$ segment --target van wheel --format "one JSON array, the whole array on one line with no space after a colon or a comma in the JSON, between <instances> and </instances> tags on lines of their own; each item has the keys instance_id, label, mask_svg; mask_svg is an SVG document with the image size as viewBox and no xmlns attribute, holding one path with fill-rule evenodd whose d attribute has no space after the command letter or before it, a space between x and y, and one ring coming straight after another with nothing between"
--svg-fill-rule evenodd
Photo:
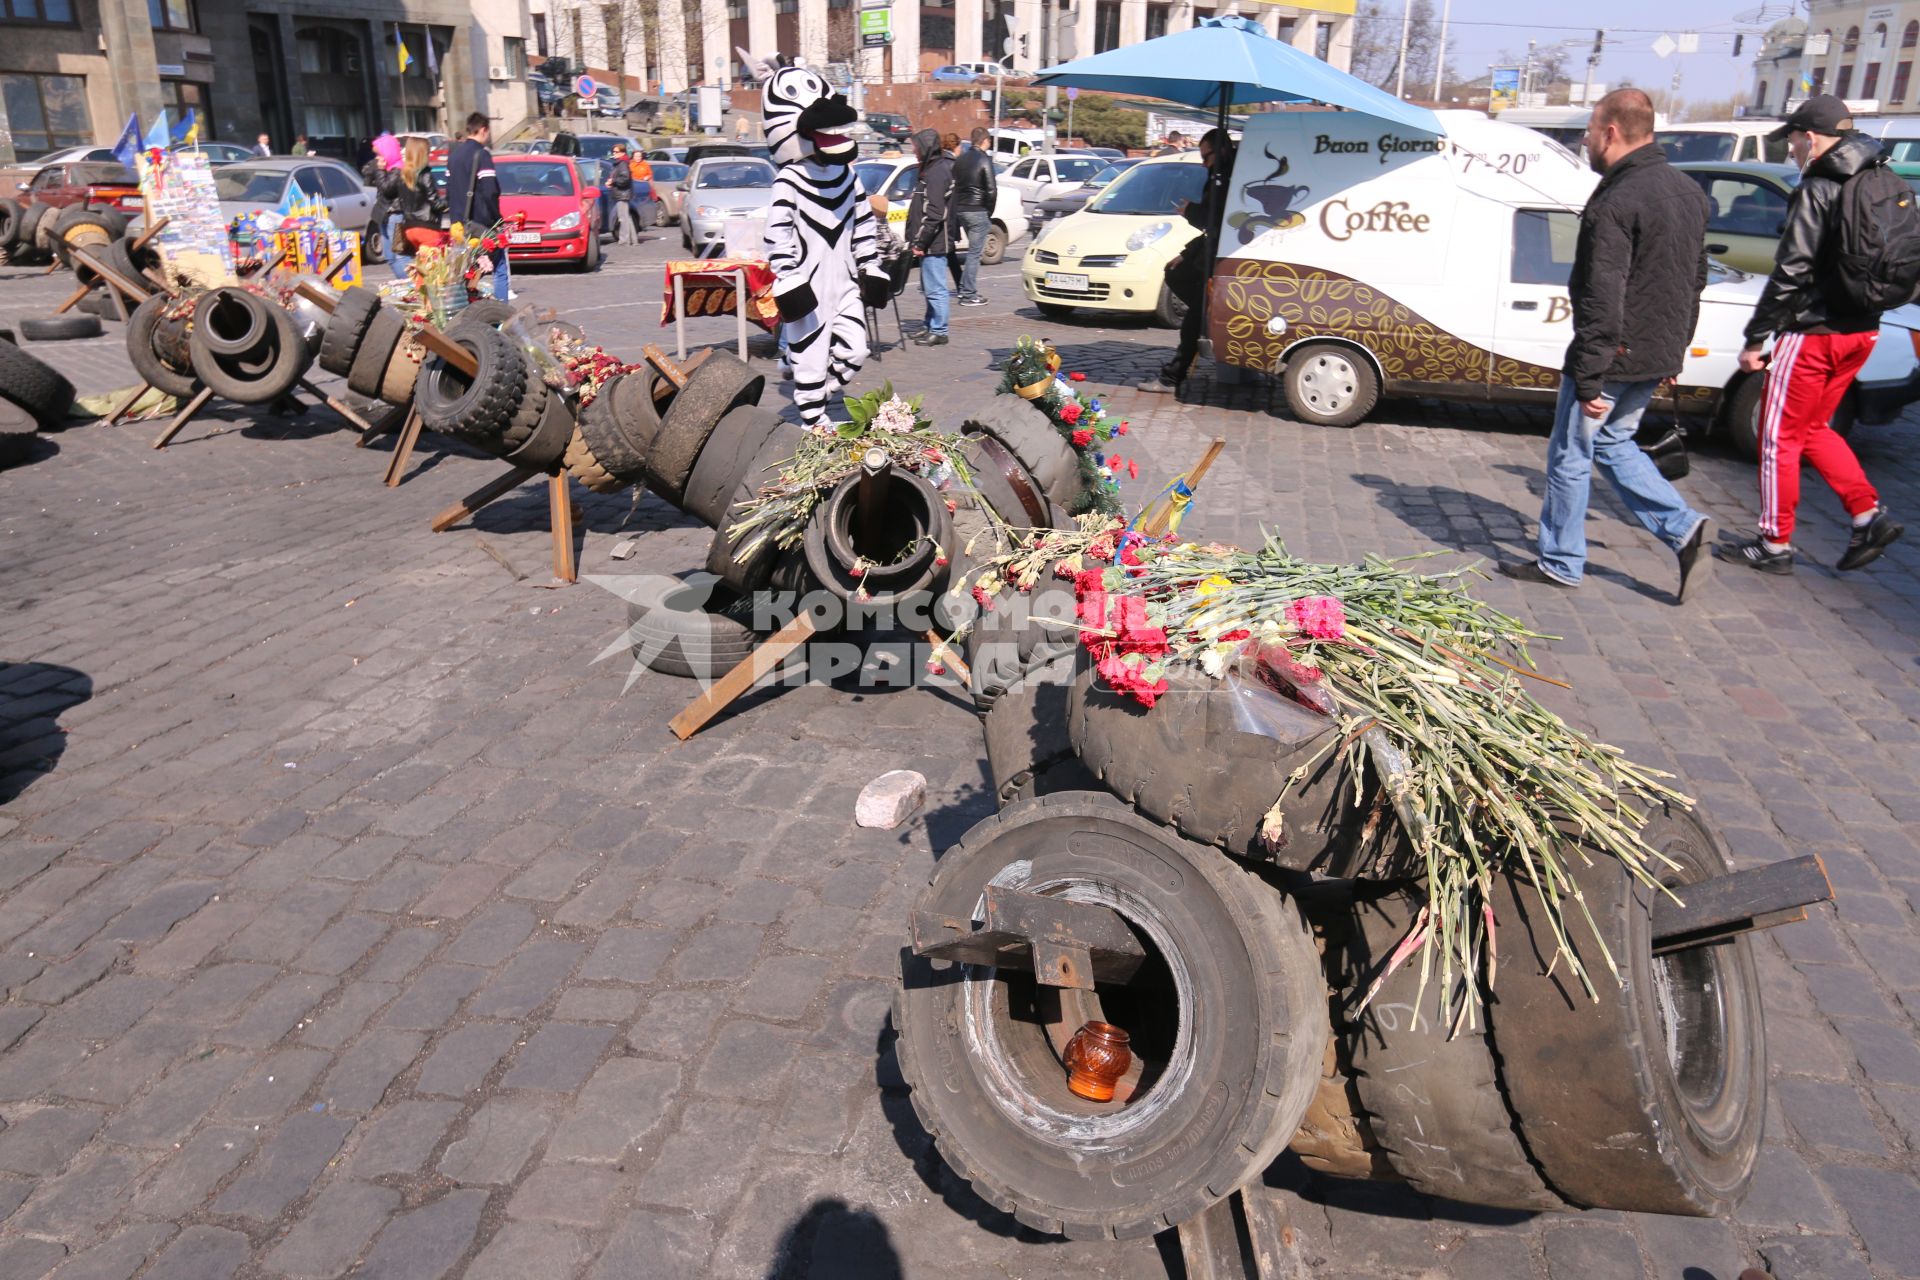
<instances>
[{"instance_id":1,"label":"van wheel","mask_svg":"<svg viewBox=\"0 0 1920 1280\"><path fill-rule=\"evenodd\" d=\"M1163 283L1155 306L1154 315L1155 322L1163 328L1179 328L1184 319L1187 311L1187 305L1179 298Z\"/></svg>"},{"instance_id":2,"label":"van wheel","mask_svg":"<svg viewBox=\"0 0 1920 1280\"><path fill-rule=\"evenodd\" d=\"M1075 309L1070 306L1040 301L1034 304L1042 315L1051 319L1062 320L1070 318L1073 314Z\"/></svg>"},{"instance_id":3,"label":"van wheel","mask_svg":"<svg viewBox=\"0 0 1920 1280\"><path fill-rule=\"evenodd\" d=\"M1003 261L1008 242L1007 234L1005 228L995 222L990 228L983 247L979 265L990 266L998 265Z\"/></svg>"},{"instance_id":4,"label":"van wheel","mask_svg":"<svg viewBox=\"0 0 1920 1280\"><path fill-rule=\"evenodd\" d=\"M1730 445L1746 460L1757 460L1760 452L1760 412L1766 377L1764 373L1749 374L1737 387L1726 405L1721 426Z\"/></svg>"},{"instance_id":5,"label":"van wheel","mask_svg":"<svg viewBox=\"0 0 1920 1280\"><path fill-rule=\"evenodd\" d=\"M1364 419L1377 402L1379 385L1371 366L1347 347L1332 343L1310 343L1294 352L1287 361L1284 377L1286 394L1295 415L1305 423L1350 428Z\"/></svg>"}]
</instances>

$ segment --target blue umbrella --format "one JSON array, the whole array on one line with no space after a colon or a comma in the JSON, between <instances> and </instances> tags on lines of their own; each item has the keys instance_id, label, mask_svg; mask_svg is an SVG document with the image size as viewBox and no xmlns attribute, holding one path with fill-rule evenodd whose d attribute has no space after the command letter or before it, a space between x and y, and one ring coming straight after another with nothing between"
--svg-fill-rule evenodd
<instances>
[{"instance_id":1,"label":"blue umbrella","mask_svg":"<svg viewBox=\"0 0 1920 1280\"><path fill-rule=\"evenodd\" d=\"M1269 102L1316 102L1361 112L1416 130L1440 135L1442 127L1432 110L1407 103L1273 37L1251 19L1230 15L1206 20L1188 30L1043 69L1033 77L1033 85L1055 85L1117 93L1131 93L1218 111L1222 126L1229 106Z\"/></svg>"}]
</instances>

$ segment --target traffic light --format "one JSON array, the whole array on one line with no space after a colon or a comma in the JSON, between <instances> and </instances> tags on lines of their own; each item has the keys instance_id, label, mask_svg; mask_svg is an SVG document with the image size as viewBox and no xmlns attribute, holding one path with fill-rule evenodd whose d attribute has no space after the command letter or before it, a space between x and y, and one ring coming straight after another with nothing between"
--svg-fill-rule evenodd
<instances>
[{"instance_id":1,"label":"traffic light","mask_svg":"<svg viewBox=\"0 0 1920 1280\"><path fill-rule=\"evenodd\" d=\"M1592 55L1597 58L1602 55L1605 33L1602 28L1601 30L1596 30L1592 50Z\"/></svg>"},{"instance_id":2,"label":"traffic light","mask_svg":"<svg viewBox=\"0 0 1920 1280\"><path fill-rule=\"evenodd\" d=\"M1736 34L1732 49L1732 56L1737 58L1741 55L1743 40L1743 34Z\"/></svg>"},{"instance_id":3,"label":"traffic light","mask_svg":"<svg viewBox=\"0 0 1920 1280\"><path fill-rule=\"evenodd\" d=\"M1021 58L1027 57L1029 52L1030 34L1023 33L1018 38L1018 53Z\"/></svg>"}]
</instances>

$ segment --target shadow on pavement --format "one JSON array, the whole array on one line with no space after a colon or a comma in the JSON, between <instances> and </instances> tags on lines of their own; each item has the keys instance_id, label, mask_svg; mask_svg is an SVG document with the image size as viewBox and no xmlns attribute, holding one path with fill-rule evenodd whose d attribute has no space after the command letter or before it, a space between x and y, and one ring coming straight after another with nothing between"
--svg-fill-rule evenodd
<instances>
[{"instance_id":1,"label":"shadow on pavement","mask_svg":"<svg viewBox=\"0 0 1920 1280\"><path fill-rule=\"evenodd\" d=\"M67 735L57 724L58 715L92 697L93 686L90 676L72 668L36 662L0 662L0 805L14 800L44 774L52 772L65 749Z\"/></svg>"},{"instance_id":2,"label":"shadow on pavement","mask_svg":"<svg viewBox=\"0 0 1920 1280\"><path fill-rule=\"evenodd\" d=\"M776 1261L766 1280L900 1280L904 1273L886 1225L873 1212L854 1208L836 1197L814 1201L786 1230L775 1252Z\"/></svg>"}]
</instances>

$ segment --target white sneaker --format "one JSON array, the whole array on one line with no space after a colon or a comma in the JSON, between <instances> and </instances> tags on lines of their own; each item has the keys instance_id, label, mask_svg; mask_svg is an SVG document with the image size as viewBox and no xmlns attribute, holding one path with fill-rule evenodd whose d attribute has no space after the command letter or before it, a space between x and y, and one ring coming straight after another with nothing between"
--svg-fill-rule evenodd
<instances>
[{"instance_id":1,"label":"white sneaker","mask_svg":"<svg viewBox=\"0 0 1920 1280\"><path fill-rule=\"evenodd\" d=\"M521 296L517 291L509 290L507 301L517 300Z\"/></svg>"}]
</instances>

